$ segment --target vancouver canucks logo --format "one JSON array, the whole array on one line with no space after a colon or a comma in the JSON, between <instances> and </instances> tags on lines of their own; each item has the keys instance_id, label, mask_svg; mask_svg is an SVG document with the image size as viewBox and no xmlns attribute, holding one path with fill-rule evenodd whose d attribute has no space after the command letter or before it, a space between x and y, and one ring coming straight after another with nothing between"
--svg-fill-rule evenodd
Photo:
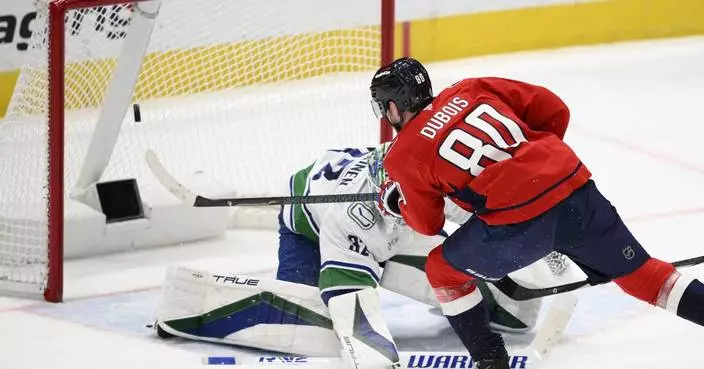
<instances>
[{"instance_id":1,"label":"vancouver canucks logo","mask_svg":"<svg viewBox=\"0 0 704 369\"><path fill-rule=\"evenodd\" d=\"M370 206L360 202L356 202L349 206L347 212L348 216L358 225L359 225L361 229L366 230L371 229L374 225L376 221L375 218L374 213Z\"/></svg>"}]
</instances>

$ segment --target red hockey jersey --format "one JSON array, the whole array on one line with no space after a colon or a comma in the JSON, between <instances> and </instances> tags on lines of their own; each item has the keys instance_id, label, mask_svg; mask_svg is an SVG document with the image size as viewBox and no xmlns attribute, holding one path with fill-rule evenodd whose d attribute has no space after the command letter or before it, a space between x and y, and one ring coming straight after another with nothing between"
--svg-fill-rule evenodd
<instances>
[{"instance_id":1,"label":"red hockey jersey","mask_svg":"<svg viewBox=\"0 0 704 369\"><path fill-rule=\"evenodd\" d=\"M510 224L525 221L540 215L568 196L588 180L591 174L572 150L562 141L569 119L569 110L560 98L545 88L507 79L495 78L470 78L459 82L441 92L432 103L404 126L395 139L384 161L384 165L391 180L398 182L405 201L401 206L401 212L408 224L418 232L430 235L438 234L444 224L443 197L447 195L460 206L474 213L490 225Z\"/></svg>"}]
</instances>

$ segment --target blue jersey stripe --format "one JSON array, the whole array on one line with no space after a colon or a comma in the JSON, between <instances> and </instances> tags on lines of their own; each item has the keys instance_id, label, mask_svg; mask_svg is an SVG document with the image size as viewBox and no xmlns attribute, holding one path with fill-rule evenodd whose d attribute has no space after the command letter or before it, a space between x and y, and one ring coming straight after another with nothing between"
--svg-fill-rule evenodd
<instances>
[{"instance_id":1,"label":"blue jersey stripe","mask_svg":"<svg viewBox=\"0 0 704 369\"><path fill-rule=\"evenodd\" d=\"M321 292L321 297L325 305L327 306L330 298L338 296L349 293L353 293L363 289L365 287L362 287L358 288L343 289L333 290L328 290Z\"/></svg>"}]
</instances>

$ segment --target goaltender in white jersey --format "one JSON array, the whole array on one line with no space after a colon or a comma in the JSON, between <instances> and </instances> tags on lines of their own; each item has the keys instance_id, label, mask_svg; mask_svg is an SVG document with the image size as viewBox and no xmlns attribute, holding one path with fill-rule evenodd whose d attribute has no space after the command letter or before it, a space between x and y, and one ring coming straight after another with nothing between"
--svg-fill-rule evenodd
<instances>
[{"instance_id":1,"label":"goaltender in white jersey","mask_svg":"<svg viewBox=\"0 0 704 369\"><path fill-rule=\"evenodd\" d=\"M157 316L158 330L162 336L173 335L194 339L232 344L302 355L341 356L352 368L391 368L399 359L397 348L385 322L381 315L377 287L386 288L433 306L438 305L423 272L425 258L430 249L441 242L443 235L428 237L414 232L397 218L382 216L374 203L354 202L284 206L279 216L279 266L276 280L253 278L238 275L218 274L177 267L169 268L163 298ZM310 166L294 174L290 181L290 195L348 194L376 192L385 175L381 164L388 145L384 144L375 149L357 148L327 151ZM493 303L491 317L494 327L514 331L528 331L535 323L540 305L539 299L517 303L487 284L481 284L482 293ZM471 215L447 201L446 210L449 219L461 224Z\"/></svg>"}]
</instances>

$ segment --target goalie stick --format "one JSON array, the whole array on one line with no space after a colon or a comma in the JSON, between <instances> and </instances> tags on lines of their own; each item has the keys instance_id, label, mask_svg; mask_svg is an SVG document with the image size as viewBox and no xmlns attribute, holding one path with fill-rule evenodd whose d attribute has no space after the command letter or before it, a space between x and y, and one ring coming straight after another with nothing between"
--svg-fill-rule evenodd
<instances>
[{"instance_id":1,"label":"goalie stick","mask_svg":"<svg viewBox=\"0 0 704 369\"><path fill-rule=\"evenodd\" d=\"M511 368L538 369L543 361L551 352L555 345L563 334L577 303L577 297L573 294L564 294L556 297L552 303L543 321L530 344L526 347L512 352L510 362ZM202 358L202 364L211 365L242 365L250 367L278 367L285 366L325 368L346 368L345 364L341 357L318 357L274 356L244 356L240 357L226 356L211 356ZM399 352L400 359L399 368L473 368L474 364L467 352L406 352Z\"/></svg>"},{"instance_id":2,"label":"goalie stick","mask_svg":"<svg viewBox=\"0 0 704 369\"><path fill-rule=\"evenodd\" d=\"M591 285L593 286L608 283L611 281L605 281L600 283L592 284L587 280L584 280L556 286L543 288L531 288L522 286L511 278L507 276L493 283L498 289L511 298L515 300L521 301L544 297L552 295L559 294L575 290L587 286ZM704 262L704 256L700 256L676 261L670 264L676 267L688 267L698 265Z\"/></svg>"},{"instance_id":3,"label":"goalie stick","mask_svg":"<svg viewBox=\"0 0 704 369\"><path fill-rule=\"evenodd\" d=\"M378 193L337 194L323 195L297 196L267 197L227 198L209 198L196 194L192 191L177 181L166 169L153 151L152 149L146 151L145 156L146 161L150 170L163 187L164 187L173 195L185 203L195 207L221 207L244 206L279 205L305 204L324 203L353 202L362 201L366 202L373 201L377 201Z\"/></svg>"}]
</instances>

